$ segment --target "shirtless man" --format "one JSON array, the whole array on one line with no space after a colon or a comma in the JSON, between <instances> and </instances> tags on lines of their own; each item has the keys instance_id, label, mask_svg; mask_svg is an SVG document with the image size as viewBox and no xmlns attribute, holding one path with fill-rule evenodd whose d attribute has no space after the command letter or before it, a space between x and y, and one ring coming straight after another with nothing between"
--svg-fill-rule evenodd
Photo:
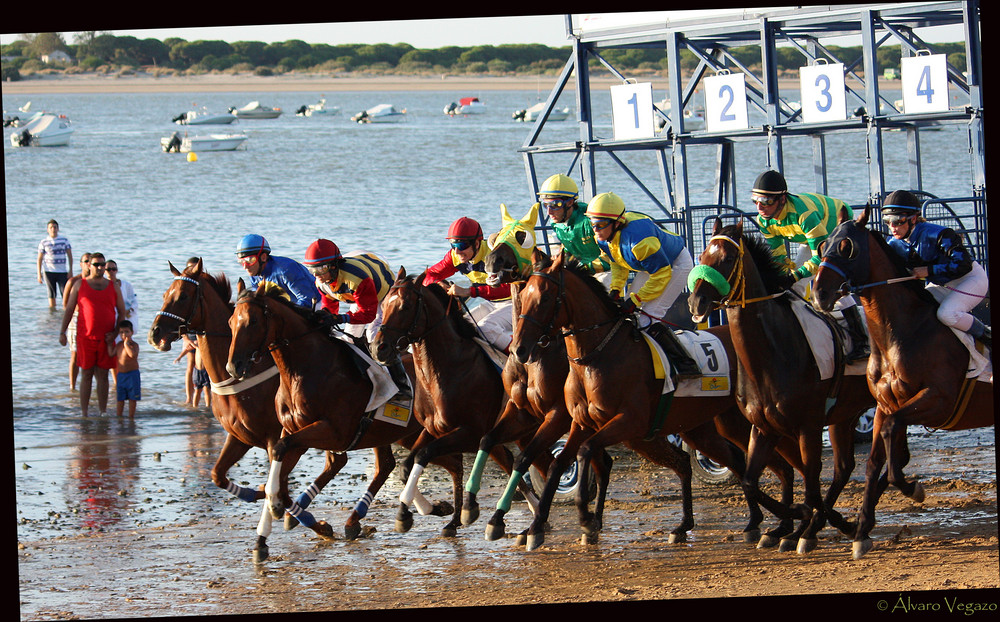
<instances>
[{"instance_id":1,"label":"shirtless man","mask_svg":"<svg viewBox=\"0 0 1000 622\"><path fill-rule=\"evenodd\" d=\"M72 319L74 311L78 311L76 343L77 363L81 370L79 392L81 414L87 417L92 388L92 379L96 377L98 406L101 414L106 415L109 389L108 371L116 366L116 361L108 352L106 337L115 334L116 309L119 316L125 317L125 308L119 286L104 277L105 259L103 253L91 253L90 265L91 271L89 276L73 283L68 293L59 338L60 345L66 346L68 342L66 331Z\"/></svg>"}]
</instances>

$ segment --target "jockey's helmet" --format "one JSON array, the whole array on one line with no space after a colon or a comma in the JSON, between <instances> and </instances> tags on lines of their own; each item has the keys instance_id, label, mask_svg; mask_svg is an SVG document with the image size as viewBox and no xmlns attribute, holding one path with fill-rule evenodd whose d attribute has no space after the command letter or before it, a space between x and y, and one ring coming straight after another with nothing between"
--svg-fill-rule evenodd
<instances>
[{"instance_id":1,"label":"jockey's helmet","mask_svg":"<svg viewBox=\"0 0 1000 622\"><path fill-rule=\"evenodd\" d=\"M483 235L481 227L477 221L467 217L462 217L452 223L448 230L447 239L452 240L483 240Z\"/></svg>"},{"instance_id":2,"label":"jockey's helmet","mask_svg":"<svg viewBox=\"0 0 1000 622\"><path fill-rule=\"evenodd\" d=\"M921 202L915 195L908 191L904 190L898 190L891 193L887 196L881 209L883 215L909 216L920 213Z\"/></svg>"},{"instance_id":3,"label":"jockey's helmet","mask_svg":"<svg viewBox=\"0 0 1000 622\"><path fill-rule=\"evenodd\" d=\"M557 196L575 198L578 196L578 185L569 177L562 174L557 174L551 176L545 180L537 194L541 197L544 196Z\"/></svg>"},{"instance_id":4,"label":"jockey's helmet","mask_svg":"<svg viewBox=\"0 0 1000 622\"><path fill-rule=\"evenodd\" d=\"M246 234L240 241L237 246L236 253L238 257L253 255L258 255L265 252L270 253L271 250L269 244L263 236L256 234Z\"/></svg>"},{"instance_id":5,"label":"jockey's helmet","mask_svg":"<svg viewBox=\"0 0 1000 622\"><path fill-rule=\"evenodd\" d=\"M342 257L342 255L337 245L333 242L327 239L318 239L309 245L305 253L303 264L310 267L333 263Z\"/></svg>"},{"instance_id":6,"label":"jockey's helmet","mask_svg":"<svg viewBox=\"0 0 1000 622\"><path fill-rule=\"evenodd\" d=\"M622 220L625 210L625 205L622 199L612 192L605 192L597 195L588 205L585 214L588 217L594 219L605 219L617 221Z\"/></svg>"},{"instance_id":7,"label":"jockey's helmet","mask_svg":"<svg viewBox=\"0 0 1000 622\"><path fill-rule=\"evenodd\" d=\"M752 193L769 194L783 194L787 193L787 184L782 174L777 171L769 170L760 174L754 183Z\"/></svg>"}]
</instances>

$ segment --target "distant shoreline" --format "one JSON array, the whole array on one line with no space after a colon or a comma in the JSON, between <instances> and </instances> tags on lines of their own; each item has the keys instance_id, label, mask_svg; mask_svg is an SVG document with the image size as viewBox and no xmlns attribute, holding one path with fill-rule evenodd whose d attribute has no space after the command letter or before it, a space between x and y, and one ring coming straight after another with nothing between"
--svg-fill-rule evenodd
<instances>
[{"instance_id":1,"label":"distant shoreline","mask_svg":"<svg viewBox=\"0 0 1000 622\"><path fill-rule=\"evenodd\" d=\"M504 77L486 76L380 76L334 77L311 74L272 76L206 74L195 76L166 76L158 77L148 74L122 75L76 74L72 75L50 75L2 83L3 94L11 95L208 92L309 92L326 93L356 91L446 91L475 94L481 91L540 90L548 93L558 77L529 75ZM606 88L621 82L609 77L591 77L591 87ZM639 77L639 81L651 80L657 93L667 89L666 77L657 76L648 78ZM779 80L780 89L798 88L798 79ZM899 81L888 81L884 86L891 86ZM566 88L575 89L573 81Z\"/></svg>"}]
</instances>

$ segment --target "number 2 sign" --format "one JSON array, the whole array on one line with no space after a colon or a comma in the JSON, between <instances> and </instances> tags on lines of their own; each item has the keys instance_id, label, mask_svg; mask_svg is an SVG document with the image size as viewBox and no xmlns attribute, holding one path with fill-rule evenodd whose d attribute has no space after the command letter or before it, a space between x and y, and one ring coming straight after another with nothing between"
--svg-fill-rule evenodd
<instances>
[{"instance_id":1,"label":"number 2 sign","mask_svg":"<svg viewBox=\"0 0 1000 622\"><path fill-rule=\"evenodd\" d=\"M800 67L800 90L802 117L804 122L811 123L826 121L843 121L846 117L846 91L844 77L844 65L839 63L833 64L822 64Z\"/></svg>"},{"instance_id":2,"label":"number 2 sign","mask_svg":"<svg viewBox=\"0 0 1000 622\"><path fill-rule=\"evenodd\" d=\"M651 83L626 83L610 87L612 102L612 110L614 133L615 140L624 140L646 138L651 138L655 136L655 131Z\"/></svg>"},{"instance_id":3,"label":"number 2 sign","mask_svg":"<svg viewBox=\"0 0 1000 622\"><path fill-rule=\"evenodd\" d=\"M745 80L745 75L741 73L734 74L722 73L715 76L705 78L706 125L707 130L711 132L745 129L749 128Z\"/></svg>"},{"instance_id":4,"label":"number 2 sign","mask_svg":"<svg viewBox=\"0 0 1000 622\"><path fill-rule=\"evenodd\" d=\"M949 102L946 56L942 54L933 55L924 54L901 59L901 74L903 105L905 113L943 112L948 110Z\"/></svg>"}]
</instances>

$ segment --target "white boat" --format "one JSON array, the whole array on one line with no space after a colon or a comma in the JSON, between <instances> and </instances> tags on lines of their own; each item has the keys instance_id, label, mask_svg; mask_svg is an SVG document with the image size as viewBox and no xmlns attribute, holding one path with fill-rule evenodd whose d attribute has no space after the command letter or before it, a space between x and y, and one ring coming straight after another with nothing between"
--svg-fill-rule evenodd
<instances>
[{"instance_id":1,"label":"white boat","mask_svg":"<svg viewBox=\"0 0 1000 622\"><path fill-rule=\"evenodd\" d=\"M331 107L327 107L325 97L315 104L304 105L297 110L295 114L298 116L303 116L308 117L316 115L330 115L339 113L339 107L335 106Z\"/></svg>"},{"instance_id":2,"label":"white boat","mask_svg":"<svg viewBox=\"0 0 1000 622\"><path fill-rule=\"evenodd\" d=\"M358 123L397 123L405 120L406 109L400 111L390 104L381 104L361 112L351 117L351 120Z\"/></svg>"},{"instance_id":3,"label":"white boat","mask_svg":"<svg viewBox=\"0 0 1000 622\"><path fill-rule=\"evenodd\" d=\"M230 108L230 113L241 119L269 119L276 118L282 114L281 108L272 108L263 106L257 101L253 101L240 108Z\"/></svg>"},{"instance_id":4,"label":"white boat","mask_svg":"<svg viewBox=\"0 0 1000 622\"><path fill-rule=\"evenodd\" d=\"M161 138L161 147L164 152L176 151L180 153L222 151L233 151L241 148L249 137L245 134L211 134L191 136L181 136L177 131L170 136Z\"/></svg>"},{"instance_id":5,"label":"white boat","mask_svg":"<svg viewBox=\"0 0 1000 622\"><path fill-rule=\"evenodd\" d=\"M476 97L466 97L460 99L459 102L453 102L444 108L444 113L451 116L474 114L484 114L487 110L487 106Z\"/></svg>"},{"instance_id":6,"label":"white boat","mask_svg":"<svg viewBox=\"0 0 1000 622\"><path fill-rule=\"evenodd\" d=\"M30 111L31 103L30 101L12 112L3 111L3 127L21 127L36 119L46 112L42 111Z\"/></svg>"},{"instance_id":7,"label":"white boat","mask_svg":"<svg viewBox=\"0 0 1000 622\"><path fill-rule=\"evenodd\" d=\"M528 108L513 112L512 118L517 121L532 122L536 121L543 112L545 108L545 102L540 102ZM548 121L559 121L566 120L570 115L570 108L566 107L561 109L553 109L548 116Z\"/></svg>"},{"instance_id":8,"label":"white boat","mask_svg":"<svg viewBox=\"0 0 1000 622\"><path fill-rule=\"evenodd\" d=\"M237 117L230 113L210 113L204 108L200 111L191 110L183 113L174 118L172 122L182 125L198 125L221 124L228 124L236 121Z\"/></svg>"},{"instance_id":9,"label":"white boat","mask_svg":"<svg viewBox=\"0 0 1000 622\"><path fill-rule=\"evenodd\" d=\"M26 124L19 130L10 135L11 144L15 147L38 147L65 146L69 145L73 129L66 115L59 115L44 113L37 118Z\"/></svg>"},{"instance_id":10,"label":"white boat","mask_svg":"<svg viewBox=\"0 0 1000 622\"><path fill-rule=\"evenodd\" d=\"M684 110L684 121L685 131L700 130L705 128L705 122L704 111L700 109L695 110L689 108ZM665 99L655 104L658 109L668 115L670 115L672 108L672 104ZM657 114L656 119L657 130L662 130L666 125L665 120Z\"/></svg>"}]
</instances>

